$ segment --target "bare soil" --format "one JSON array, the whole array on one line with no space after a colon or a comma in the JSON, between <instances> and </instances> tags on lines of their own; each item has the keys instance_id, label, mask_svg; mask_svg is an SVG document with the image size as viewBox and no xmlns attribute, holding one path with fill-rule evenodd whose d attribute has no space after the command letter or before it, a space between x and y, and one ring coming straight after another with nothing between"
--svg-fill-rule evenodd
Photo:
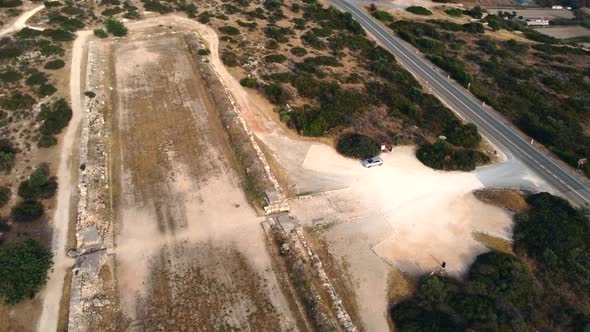
<instances>
[{"instance_id":1,"label":"bare soil","mask_svg":"<svg viewBox=\"0 0 590 332\"><path fill-rule=\"evenodd\" d=\"M115 94L113 100L115 118L114 133L115 145L114 174L116 193L115 211L117 280L121 298L122 311L130 320L131 329L165 329L180 330L198 326L205 330L226 329L281 330L293 328L294 323L271 266L259 219L248 204L231 165L227 144L208 91L194 69L181 33L157 35L138 35L130 40L113 45Z\"/></svg>"}]
</instances>

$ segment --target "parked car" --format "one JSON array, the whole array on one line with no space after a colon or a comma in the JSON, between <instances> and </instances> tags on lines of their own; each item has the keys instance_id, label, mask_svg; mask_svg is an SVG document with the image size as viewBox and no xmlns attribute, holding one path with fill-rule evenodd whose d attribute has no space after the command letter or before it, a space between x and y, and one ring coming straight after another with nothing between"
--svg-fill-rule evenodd
<instances>
[{"instance_id":1,"label":"parked car","mask_svg":"<svg viewBox=\"0 0 590 332\"><path fill-rule=\"evenodd\" d=\"M362 161L362 165L367 168L370 168L374 166L379 166L383 165L383 161L381 157L377 156L375 157L365 159Z\"/></svg>"}]
</instances>

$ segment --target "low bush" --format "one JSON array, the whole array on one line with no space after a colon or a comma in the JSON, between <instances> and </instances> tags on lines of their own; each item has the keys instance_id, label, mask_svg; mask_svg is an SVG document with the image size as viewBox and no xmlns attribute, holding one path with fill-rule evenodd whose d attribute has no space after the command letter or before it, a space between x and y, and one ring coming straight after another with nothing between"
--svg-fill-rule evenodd
<instances>
[{"instance_id":1,"label":"low bush","mask_svg":"<svg viewBox=\"0 0 590 332\"><path fill-rule=\"evenodd\" d=\"M205 56L210 54L210 50L205 48L203 49L199 49L197 53L202 56Z\"/></svg>"},{"instance_id":2,"label":"low bush","mask_svg":"<svg viewBox=\"0 0 590 332\"><path fill-rule=\"evenodd\" d=\"M238 57L237 57L236 53L230 51L226 51L222 53L221 58L221 59L224 64L225 65L229 67L235 67L239 65Z\"/></svg>"},{"instance_id":3,"label":"low bush","mask_svg":"<svg viewBox=\"0 0 590 332\"><path fill-rule=\"evenodd\" d=\"M22 201L13 207L11 211L11 216L15 221L20 222L29 222L34 221L40 218L44 213L44 208L42 204L36 201Z\"/></svg>"},{"instance_id":4,"label":"low bush","mask_svg":"<svg viewBox=\"0 0 590 332\"><path fill-rule=\"evenodd\" d=\"M406 10L407 11L414 14L421 15L432 15L432 12L426 8L421 6L409 6L411 7L407 7Z\"/></svg>"},{"instance_id":5,"label":"low bush","mask_svg":"<svg viewBox=\"0 0 590 332\"><path fill-rule=\"evenodd\" d=\"M13 144L10 140L6 138L2 138L0 141L0 170L8 171L12 168L17 151Z\"/></svg>"},{"instance_id":6,"label":"low bush","mask_svg":"<svg viewBox=\"0 0 590 332\"><path fill-rule=\"evenodd\" d=\"M42 121L39 131L42 136L52 136L60 133L62 129L67 126L72 116L72 111L70 107L64 99L59 99L50 106L43 104L37 118L38 121Z\"/></svg>"},{"instance_id":7,"label":"low bush","mask_svg":"<svg viewBox=\"0 0 590 332\"><path fill-rule=\"evenodd\" d=\"M128 31L124 24L120 21L116 19L112 18L110 18L105 21L105 27L107 32L115 36L124 36L126 35Z\"/></svg>"},{"instance_id":8,"label":"low bush","mask_svg":"<svg viewBox=\"0 0 590 332\"><path fill-rule=\"evenodd\" d=\"M222 33L228 35L238 35L240 34L240 30L237 28L230 26L223 26L225 27L220 27L219 30Z\"/></svg>"},{"instance_id":9,"label":"low bush","mask_svg":"<svg viewBox=\"0 0 590 332\"><path fill-rule=\"evenodd\" d=\"M64 61L60 59L55 59L57 60L53 60L46 63L44 67L45 69L54 70L62 68L65 66L65 62Z\"/></svg>"},{"instance_id":10,"label":"low bush","mask_svg":"<svg viewBox=\"0 0 590 332\"><path fill-rule=\"evenodd\" d=\"M280 84L272 83L265 87L264 91L270 102L277 105L283 105L287 103L289 101L290 97L283 87Z\"/></svg>"},{"instance_id":11,"label":"low bush","mask_svg":"<svg viewBox=\"0 0 590 332\"><path fill-rule=\"evenodd\" d=\"M458 17L462 16L464 11L458 8L453 8L445 11L449 16Z\"/></svg>"},{"instance_id":12,"label":"low bush","mask_svg":"<svg viewBox=\"0 0 590 332\"><path fill-rule=\"evenodd\" d=\"M161 14L171 13L174 9L166 4L164 4L157 0L147 0L142 2L144 2L144 9L147 11L157 12Z\"/></svg>"},{"instance_id":13,"label":"low bush","mask_svg":"<svg viewBox=\"0 0 590 332\"><path fill-rule=\"evenodd\" d=\"M37 71L33 73L25 80L26 84L31 86L36 85L40 85L47 82L48 80L47 76L42 72Z\"/></svg>"},{"instance_id":14,"label":"low bush","mask_svg":"<svg viewBox=\"0 0 590 332\"><path fill-rule=\"evenodd\" d=\"M38 90L38 94L43 97L53 95L57 90L57 89L54 85L50 84L45 84L45 83L41 85Z\"/></svg>"},{"instance_id":15,"label":"low bush","mask_svg":"<svg viewBox=\"0 0 590 332\"><path fill-rule=\"evenodd\" d=\"M429 167L436 169L453 171L451 170L472 171L477 166L489 162L489 157L479 151L455 148L450 144L441 140L433 144L425 144L420 146L416 154L417 158L424 164Z\"/></svg>"},{"instance_id":16,"label":"low bush","mask_svg":"<svg viewBox=\"0 0 590 332\"><path fill-rule=\"evenodd\" d=\"M20 0L0 0L0 8L12 8L21 6L24 3Z\"/></svg>"},{"instance_id":17,"label":"low bush","mask_svg":"<svg viewBox=\"0 0 590 332\"><path fill-rule=\"evenodd\" d=\"M64 42L65 41L70 41L74 40L75 36L74 34L66 30L60 29L45 29L43 33L44 35L49 37L54 41Z\"/></svg>"},{"instance_id":18,"label":"low bush","mask_svg":"<svg viewBox=\"0 0 590 332\"><path fill-rule=\"evenodd\" d=\"M11 195L12 194L10 188L4 186L0 186L0 207L2 207L4 206L10 201Z\"/></svg>"},{"instance_id":19,"label":"low bush","mask_svg":"<svg viewBox=\"0 0 590 332\"><path fill-rule=\"evenodd\" d=\"M476 126L471 123L465 124L467 125L458 124L449 128L445 131L445 135L450 143L457 146L474 149L478 147L481 141L481 137Z\"/></svg>"},{"instance_id":20,"label":"low bush","mask_svg":"<svg viewBox=\"0 0 590 332\"><path fill-rule=\"evenodd\" d=\"M475 7L463 11L463 13L467 15L477 19L481 19L483 16L484 11L482 9L480 6L475 6Z\"/></svg>"},{"instance_id":21,"label":"low bush","mask_svg":"<svg viewBox=\"0 0 590 332\"><path fill-rule=\"evenodd\" d=\"M13 83L18 81L22 79L23 75L18 72L13 70L5 70L7 71L0 72L0 81L4 82L5 83Z\"/></svg>"},{"instance_id":22,"label":"low bush","mask_svg":"<svg viewBox=\"0 0 590 332\"><path fill-rule=\"evenodd\" d=\"M365 135L354 133L350 133L341 135L338 141L336 150L341 154L348 157L363 159L372 157L378 155L380 152L380 148L379 144L369 137Z\"/></svg>"},{"instance_id":23,"label":"low bush","mask_svg":"<svg viewBox=\"0 0 590 332\"><path fill-rule=\"evenodd\" d=\"M57 177L53 176L49 176L49 168L45 165L41 165L38 169L32 172L28 179L20 183L18 190L18 195L25 200L29 201L41 199L48 199L54 196L58 186L57 181Z\"/></svg>"},{"instance_id":24,"label":"low bush","mask_svg":"<svg viewBox=\"0 0 590 332\"><path fill-rule=\"evenodd\" d=\"M256 77L249 76L240 80L240 84L245 87L252 88L257 88L258 86L258 82L256 78Z\"/></svg>"},{"instance_id":25,"label":"low bush","mask_svg":"<svg viewBox=\"0 0 590 332\"><path fill-rule=\"evenodd\" d=\"M281 63L287 60L287 58L285 55L281 54L270 54L272 55L268 55L263 58L265 62L270 63Z\"/></svg>"},{"instance_id":26,"label":"low bush","mask_svg":"<svg viewBox=\"0 0 590 332\"><path fill-rule=\"evenodd\" d=\"M307 50L305 48L301 47L294 47L290 49L291 54L295 55L296 56L300 56L298 57L304 56L307 54Z\"/></svg>"},{"instance_id":27,"label":"low bush","mask_svg":"<svg viewBox=\"0 0 590 332\"><path fill-rule=\"evenodd\" d=\"M463 29L465 32L474 33L484 33L484 28L482 24L480 23L474 22L470 22L472 23L467 23L463 25Z\"/></svg>"},{"instance_id":28,"label":"low bush","mask_svg":"<svg viewBox=\"0 0 590 332\"><path fill-rule=\"evenodd\" d=\"M14 244L7 244L0 246L0 279L0 295L6 304L15 304L26 298L31 298L43 287L46 282L48 273L53 264L52 255L51 251L34 240L26 240L26 241Z\"/></svg>"},{"instance_id":29,"label":"low bush","mask_svg":"<svg viewBox=\"0 0 590 332\"><path fill-rule=\"evenodd\" d=\"M106 38L108 37L108 33L103 29L102 28L98 28L93 30L94 35L99 38Z\"/></svg>"},{"instance_id":30,"label":"low bush","mask_svg":"<svg viewBox=\"0 0 590 332\"><path fill-rule=\"evenodd\" d=\"M18 91L6 96L0 97L0 107L7 110L22 110L29 109L35 104L36 100L28 94L23 94Z\"/></svg>"},{"instance_id":31,"label":"low bush","mask_svg":"<svg viewBox=\"0 0 590 332\"><path fill-rule=\"evenodd\" d=\"M384 11L376 11L372 13L372 16L376 18L378 20L386 22L390 22L393 21L393 18L388 12Z\"/></svg>"},{"instance_id":32,"label":"low bush","mask_svg":"<svg viewBox=\"0 0 590 332\"><path fill-rule=\"evenodd\" d=\"M44 5L46 8L50 8L59 7L63 5L61 2L57 1L44 1Z\"/></svg>"}]
</instances>

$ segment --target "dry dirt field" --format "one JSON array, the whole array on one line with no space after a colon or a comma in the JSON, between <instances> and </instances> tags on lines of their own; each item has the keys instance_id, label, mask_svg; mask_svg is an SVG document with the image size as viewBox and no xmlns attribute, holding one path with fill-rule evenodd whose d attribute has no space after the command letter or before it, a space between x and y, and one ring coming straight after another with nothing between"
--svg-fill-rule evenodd
<instances>
[{"instance_id":1,"label":"dry dirt field","mask_svg":"<svg viewBox=\"0 0 590 332\"><path fill-rule=\"evenodd\" d=\"M159 34L149 36L138 36L124 42L115 42L112 46L114 124L115 239L116 271L122 310L133 330L190 330L197 326L203 330L290 330L295 324L271 266L259 218L247 203L239 181L231 167L231 159L215 109L207 90L194 68L182 34Z\"/></svg>"},{"instance_id":2,"label":"dry dirt field","mask_svg":"<svg viewBox=\"0 0 590 332\"><path fill-rule=\"evenodd\" d=\"M536 30L542 33L556 38L563 39L585 36L590 36L590 29L580 26L569 26L567 27L556 27L540 28Z\"/></svg>"}]
</instances>

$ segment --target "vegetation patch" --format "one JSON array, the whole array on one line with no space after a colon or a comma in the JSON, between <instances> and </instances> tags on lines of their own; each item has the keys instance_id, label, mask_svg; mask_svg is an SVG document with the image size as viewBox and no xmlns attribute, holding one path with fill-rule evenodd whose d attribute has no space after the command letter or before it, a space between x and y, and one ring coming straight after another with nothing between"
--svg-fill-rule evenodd
<instances>
[{"instance_id":1,"label":"vegetation patch","mask_svg":"<svg viewBox=\"0 0 590 332\"><path fill-rule=\"evenodd\" d=\"M421 15L432 15L432 12L426 8L421 6L411 6L405 9L407 11L414 14Z\"/></svg>"},{"instance_id":2,"label":"vegetation patch","mask_svg":"<svg viewBox=\"0 0 590 332\"><path fill-rule=\"evenodd\" d=\"M380 154L380 148L379 144L369 137L361 134L354 133L350 133L341 135L338 141L336 149L341 154L348 157L362 159L368 158L376 156Z\"/></svg>"},{"instance_id":3,"label":"vegetation patch","mask_svg":"<svg viewBox=\"0 0 590 332\"><path fill-rule=\"evenodd\" d=\"M417 158L425 165L435 169L454 171L452 170L469 171L474 170L476 166L484 164L489 162L489 157L479 151L475 150L457 148L442 140L440 140L433 144L425 144L420 146L416 154Z\"/></svg>"},{"instance_id":4,"label":"vegetation patch","mask_svg":"<svg viewBox=\"0 0 590 332\"><path fill-rule=\"evenodd\" d=\"M46 282L48 273L53 264L52 253L37 242L32 240L28 240L17 244L7 244L0 246L0 273L0 295L6 304L15 304L26 298L32 298L43 286Z\"/></svg>"}]
</instances>

